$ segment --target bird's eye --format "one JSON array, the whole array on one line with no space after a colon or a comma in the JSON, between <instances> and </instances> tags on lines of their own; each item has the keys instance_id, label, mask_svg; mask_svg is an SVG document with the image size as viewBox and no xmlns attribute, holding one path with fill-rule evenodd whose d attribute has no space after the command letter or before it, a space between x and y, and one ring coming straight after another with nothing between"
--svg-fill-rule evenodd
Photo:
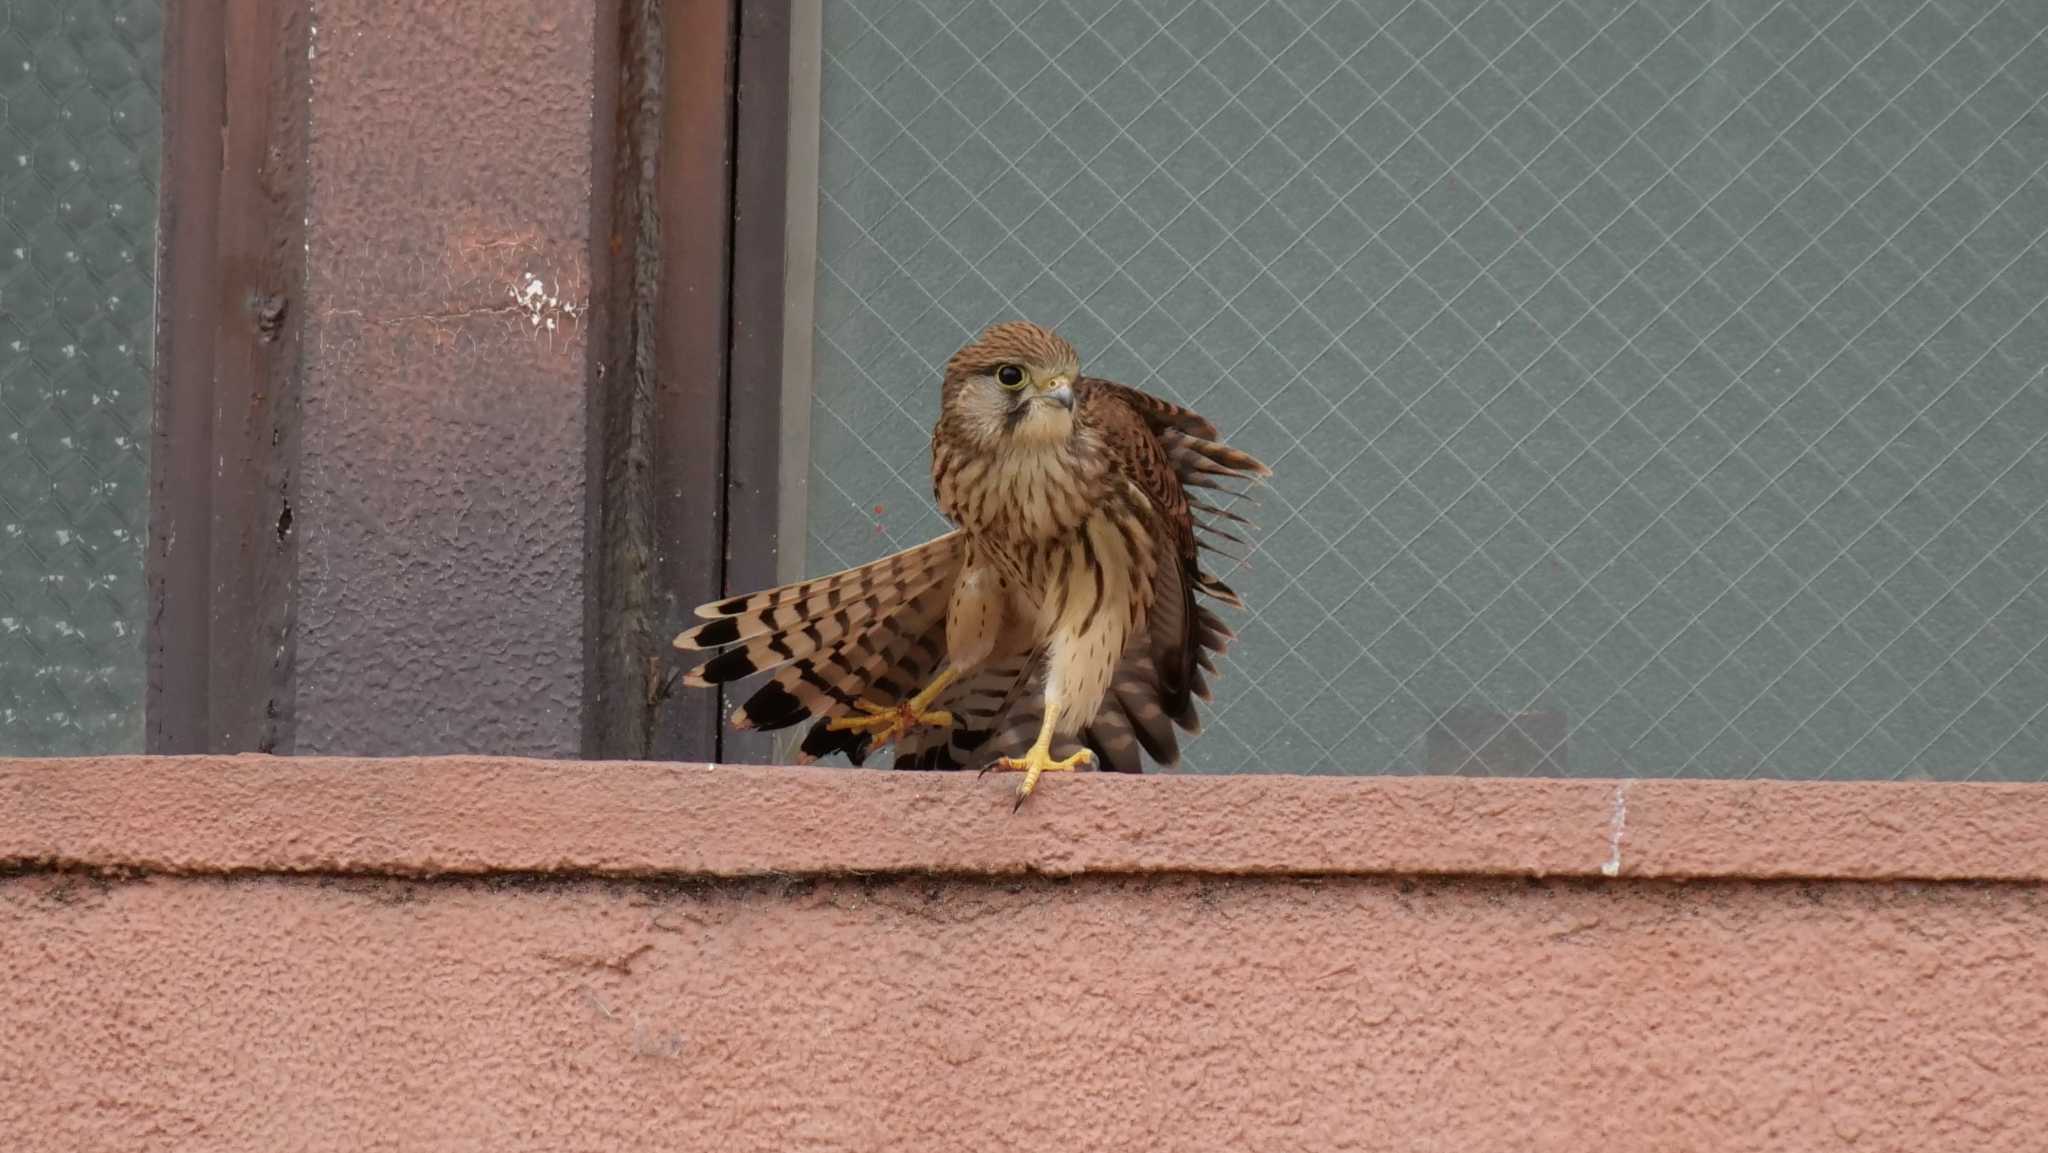
<instances>
[{"instance_id":1,"label":"bird's eye","mask_svg":"<svg viewBox=\"0 0 2048 1153\"><path fill-rule=\"evenodd\" d=\"M996 379L1004 388L1015 389L1023 385L1025 377L1020 367L1014 364L1000 365L996 372Z\"/></svg>"}]
</instances>

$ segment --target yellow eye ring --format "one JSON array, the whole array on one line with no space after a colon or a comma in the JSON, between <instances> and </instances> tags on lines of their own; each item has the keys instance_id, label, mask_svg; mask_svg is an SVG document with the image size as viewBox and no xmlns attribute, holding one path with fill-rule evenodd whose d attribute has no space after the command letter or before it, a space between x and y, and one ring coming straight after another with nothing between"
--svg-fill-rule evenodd
<instances>
[{"instance_id":1,"label":"yellow eye ring","mask_svg":"<svg viewBox=\"0 0 2048 1153\"><path fill-rule=\"evenodd\" d=\"M1025 384L1025 375L1021 368L1014 364L1004 364L997 368L995 376L999 384L1006 389L1019 389Z\"/></svg>"}]
</instances>

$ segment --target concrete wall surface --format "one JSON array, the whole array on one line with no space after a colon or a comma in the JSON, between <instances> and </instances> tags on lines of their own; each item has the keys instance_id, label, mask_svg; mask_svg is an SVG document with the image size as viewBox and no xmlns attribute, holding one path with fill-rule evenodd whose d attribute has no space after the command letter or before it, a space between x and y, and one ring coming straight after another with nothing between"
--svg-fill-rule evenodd
<instances>
[{"instance_id":1,"label":"concrete wall surface","mask_svg":"<svg viewBox=\"0 0 2048 1153\"><path fill-rule=\"evenodd\" d=\"M2048 790L2000 786L1092 776L1053 780L1015 816L1003 782L960 776L445 758L365 761L251 758L0 762L0 952L12 987L0 1007L0 1145L21 1150L595 1150L754 1149L2039 1150L2048 1112Z\"/></svg>"}]
</instances>

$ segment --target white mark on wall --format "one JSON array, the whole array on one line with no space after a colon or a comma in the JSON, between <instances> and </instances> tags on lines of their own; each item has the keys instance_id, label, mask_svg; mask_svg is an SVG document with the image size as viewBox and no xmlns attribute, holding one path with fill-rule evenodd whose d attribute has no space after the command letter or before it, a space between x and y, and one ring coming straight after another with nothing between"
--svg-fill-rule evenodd
<instances>
[{"instance_id":1,"label":"white mark on wall","mask_svg":"<svg viewBox=\"0 0 2048 1153\"><path fill-rule=\"evenodd\" d=\"M540 278L529 274L522 285L516 285L508 290L512 298L528 316L531 326L537 329L544 328L550 332L556 331L559 318L574 319L581 307L573 300L564 300L558 295L559 283L552 292Z\"/></svg>"},{"instance_id":2,"label":"white mark on wall","mask_svg":"<svg viewBox=\"0 0 2048 1153\"><path fill-rule=\"evenodd\" d=\"M1617 784L1611 806L1609 826L1609 856L1600 866L1602 874L1610 878L1619 876L1622 868L1622 844L1626 833L1627 805L1626 799L1629 783L1625 781Z\"/></svg>"},{"instance_id":3,"label":"white mark on wall","mask_svg":"<svg viewBox=\"0 0 2048 1153\"><path fill-rule=\"evenodd\" d=\"M522 276L521 282L509 287L508 292L517 310L525 315L536 334L546 334L551 340L561 325L578 320L585 308L572 293L564 297L559 280L550 286L539 277L529 273Z\"/></svg>"}]
</instances>

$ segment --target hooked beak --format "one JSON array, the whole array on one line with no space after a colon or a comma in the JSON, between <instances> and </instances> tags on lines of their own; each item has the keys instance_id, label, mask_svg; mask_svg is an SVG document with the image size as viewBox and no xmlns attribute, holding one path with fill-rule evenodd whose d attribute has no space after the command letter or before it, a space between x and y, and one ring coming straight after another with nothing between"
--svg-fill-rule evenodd
<instances>
[{"instance_id":1,"label":"hooked beak","mask_svg":"<svg viewBox=\"0 0 2048 1153\"><path fill-rule=\"evenodd\" d=\"M1072 409L1074 400L1071 377L1060 376L1052 379L1049 386L1042 394L1045 398L1068 410Z\"/></svg>"}]
</instances>

